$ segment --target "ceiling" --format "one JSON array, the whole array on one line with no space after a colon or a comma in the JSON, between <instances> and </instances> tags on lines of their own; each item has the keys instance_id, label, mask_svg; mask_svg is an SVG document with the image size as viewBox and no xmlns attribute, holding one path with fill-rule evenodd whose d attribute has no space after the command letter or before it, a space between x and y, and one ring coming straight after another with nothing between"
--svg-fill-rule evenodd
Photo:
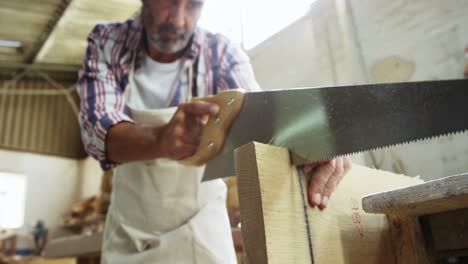
<instances>
[{"instance_id":1,"label":"ceiling","mask_svg":"<svg viewBox=\"0 0 468 264\"><path fill-rule=\"evenodd\" d=\"M17 41L21 42L21 47L0 47L0 68L20 68L33 66L40 69L51 70L76 71L81 64L86 48L86 38L90 31L97 23L119 21L123 21L137 12L141 5L141 0L8 0L0 0L0 40Z\"/></svg>"},{"instance_id":2,"label":"ceiling","mask_svg":"<svg viewBox=\"0 0 468 264\"><path fill-rule=\"evenodd\" d=\"M87 36L95 25L99 23L123 21L135 14L141 6L141 0L0 0L0 43L19 42L21 47L0 47L0 148L18 150L78 158L82 158L85 154L81 141L77 113L79 108L78 97L74 88L77 77L77 71L81 66L87 44Z\"/></svg>"}]
</instances>

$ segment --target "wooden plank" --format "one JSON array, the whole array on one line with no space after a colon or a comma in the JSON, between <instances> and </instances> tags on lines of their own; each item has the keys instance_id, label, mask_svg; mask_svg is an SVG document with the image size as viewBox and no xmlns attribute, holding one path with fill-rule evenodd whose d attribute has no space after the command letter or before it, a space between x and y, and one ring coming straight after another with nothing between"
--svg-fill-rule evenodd
<instances>
[{"instance_id":1,"label":"wooden plank","mask_svg":"<svg viewBox=\"0 0 468 264\"><path fill-rule=\"evenodd\" d=\"M321 211L316 208L310 208L306 202L305 195L306 177L298 175L295 167L291 165L288 150L258 143L249 143L235 151L236 173L238 177L239 198L244 246L249 263L364 263L396 263L394 248L392 237L401 239L405 236L392 235L389 224L385 215L367 214L360 205L361 198L368 193L379 192L389 189L417 184L420 180L408 177L371 169L355 165L342 181L333 195L326 210ZM416 261L411 263L425 263Z\"/></svg>"},{"instance_id":2,"label":"wooden plank","mask_svg":"<svg viewBox=\"0 0 468 264\"><path fill-rule=\"evenodd\" d=\"M30 264L78 264L77 260L74 258L67 258L55 259L51 259L35 258L35 259L28 261L24 262Z\"/></svg>"},{"instance_id":3,"label":"wooden plank","mask_svg":"<svg viewBox=\"0 0 468 264\"><path fill-rule=\"evenodd\" d=\"M1 71L10 70L19 70L30 69L44 71L70 72L76 73L81 67L81 66L70 65L60 64L31 64L19 63L11 62L9 61L8 63L0 61L0 69ZM76 78L72 80L76 82ZM58 78L53 78L56 79Z\"/></svg>"},{"instance_id":4,"label":"wooden plank","mask_svg":"<svg viewBox=\"0 0 468 264\"><path fill-rule=\"evenodd\" d=\"M91 235L77 235L59 238L54 239L49 242L45 250L45 257L50 258L78 257L83 256L96 256L100 255L102 242L102 234L95 234Z\"/></svg>"},{"instance_id":5,"label":"wooden plank","mask_svg":"<svg viewBox=\"0 0 468 264\"><path fill-rule=\"evenodd\" d=\"M239 198L241 214L242 231L245 245L246 254L250 263L311 263L309 252L307 230L304 220L304 213L299 182L294 180L292 168L289 164L289 154L287 150L280 148L264 148L258 144L250 144L236 151L236 173L238 177ZM277 194L268 184L263 182L265 176L271 176L278 180L276 184L281 187ZM284 239L280 234L287 234L288 239ZM281 195L276 198L276 194Z\"/></svg>"},{"instance_id":6,"label":"wooden plank","mask_svg":"<svg viewBox=\"0 0 468 264\"><path fill-rule=\"evenodd\" d=\"M468 174L453 176L431 181L418 185L370 195L363 198L363 207L366 212L375 213L397 214L418 215L433 214L435 213L464 208L468 208Z\"/></svg>"}]
</instances>

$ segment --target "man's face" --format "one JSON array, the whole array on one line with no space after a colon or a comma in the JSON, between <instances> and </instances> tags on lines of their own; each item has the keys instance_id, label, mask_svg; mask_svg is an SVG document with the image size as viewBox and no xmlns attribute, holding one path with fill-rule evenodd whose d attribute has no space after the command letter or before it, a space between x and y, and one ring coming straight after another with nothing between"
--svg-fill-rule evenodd
<instances>
[{"instance_id":1,"label":"man's face","mask_svg":"<svg viewBox=\"0 0 468 264\"><path fill-rule=\"evenodd\" d=\"M194 30L196 24L200 16L201 10L205 0L143 0L143 22L149 43L160 52L170 54L178 52L186 47Z\"/></svg>"}]
</instances>

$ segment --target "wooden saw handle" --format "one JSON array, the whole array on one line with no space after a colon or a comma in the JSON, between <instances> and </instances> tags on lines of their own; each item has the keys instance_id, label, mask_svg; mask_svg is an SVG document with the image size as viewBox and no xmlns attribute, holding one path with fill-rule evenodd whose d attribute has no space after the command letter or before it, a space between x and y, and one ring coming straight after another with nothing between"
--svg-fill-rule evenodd
<instances>
[{"instance_id":1,"label":"wooden saw handle","mask_svg":"<svg viewBox=\"0 0 468 264\"><path fill-rule=\"evenodd\" d=\"M192 156L182 160L181 163L188 165L192 165L199 166L204 164L219 153L223 146L229 129L232 123L240 111L242 107L245 95L244 89L235 89L224 91L216 95L200 98L195 98L192 100L201 100L219 105L220 109L217 117L209 119L203 130L200 144L195 154Z\"/></svg>"}]
</instances>

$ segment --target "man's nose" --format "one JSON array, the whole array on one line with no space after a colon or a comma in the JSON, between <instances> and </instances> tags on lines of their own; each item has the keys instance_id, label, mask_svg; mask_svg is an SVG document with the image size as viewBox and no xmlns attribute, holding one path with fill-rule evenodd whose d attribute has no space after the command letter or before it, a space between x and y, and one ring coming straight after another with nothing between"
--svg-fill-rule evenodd
<instances>
[{"instance_id":1,"label":"man's nose","mask_svg":"<svg viewBox=\"0 0 468 264\"><path fill-rule=\"evenodd\" d=\"M173 6L171 12L169 19L172 24L178 29L184 28L185 27L186 19L186 14L187 16L186 10L183 4L179 1L179 4Z\"/></svg>"}]
</instances>

